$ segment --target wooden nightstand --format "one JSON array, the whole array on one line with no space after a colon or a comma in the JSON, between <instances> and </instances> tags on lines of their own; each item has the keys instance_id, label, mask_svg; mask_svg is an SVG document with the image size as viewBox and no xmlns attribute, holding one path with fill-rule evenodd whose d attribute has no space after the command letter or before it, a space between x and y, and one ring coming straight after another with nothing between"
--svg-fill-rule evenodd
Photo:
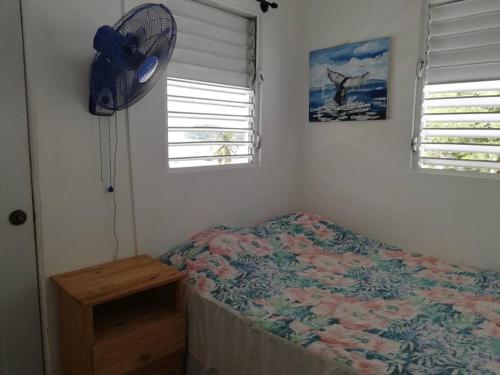
<instances>
[{"instance_id":1,"label":"wooden nightstand","mask_svg":"<svg viewBox=\"0 0 500 375\"><path fill-rule=\"evenodd\" d=\"M79 375L97 374L102 375L140 374L155 375L183 375L186 338L186 316L181 303L182 284L185 274L148 256L139 256L54 276L53 281L58 285L60 345L64 374Z\"/></svg>"}]
</instances>

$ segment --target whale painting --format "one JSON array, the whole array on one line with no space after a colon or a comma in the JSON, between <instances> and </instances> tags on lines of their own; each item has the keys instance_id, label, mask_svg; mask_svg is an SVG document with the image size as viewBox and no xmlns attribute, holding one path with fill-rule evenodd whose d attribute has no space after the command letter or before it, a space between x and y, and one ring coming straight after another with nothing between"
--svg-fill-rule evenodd
<instances>
[{"instance_id":1,"label":"whale painting","mask_svg":"<svg viewBox=\"0 0 500 375\"><path fill-rule=\"evenodd\" d=\"M352 43L310 52L309 122L346 121L379 120L387 118L389 63L390 38L382 38L362 42Z\"/></svg>"}]
</instances>

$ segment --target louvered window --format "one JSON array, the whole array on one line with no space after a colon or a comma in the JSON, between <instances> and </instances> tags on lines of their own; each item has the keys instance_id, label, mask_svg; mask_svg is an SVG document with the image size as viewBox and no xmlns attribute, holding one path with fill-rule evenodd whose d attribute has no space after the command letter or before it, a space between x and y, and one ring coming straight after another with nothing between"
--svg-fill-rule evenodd
<instances>
[{"instance_id":1,"label":"louvered window","mask_svg":"<svg viewBox=\"0 0 500 375\"><path fill-rule=\"evenodd\" d=\"M254 18L249 18L198 2L187 0L172 0L168 3L177 23L178 31L176 47L167 70L168 149L169 167L174 168L247 164L255 162L260 141L256 125L256 22Z\"/></svg>"},{"instance_id":2,"label":"louvered window","mask_svg":"<svg viewBox=\"0 0 500 375\"><path fill-rule=\"evenodd\" d=\"M426 14L427 37L425 43L425 57L420 64L421 88L422 94L419 99L421 112L416 115L419 125L412 149L418 154L419 168L468 172L500 173L500 0L432 0L425 5Z\"/></svg>"}]
</instances>

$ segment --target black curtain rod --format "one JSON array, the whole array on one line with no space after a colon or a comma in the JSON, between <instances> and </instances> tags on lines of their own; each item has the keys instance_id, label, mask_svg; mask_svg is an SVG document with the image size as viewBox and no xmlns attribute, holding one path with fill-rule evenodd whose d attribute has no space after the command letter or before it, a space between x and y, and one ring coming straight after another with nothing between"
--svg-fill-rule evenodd
<instances>
[{"instance_id":1,"label":"black curtain rod","mask_svg":"<svg viewBox=\"0 0 500 375\"><path fill-rule=\"evenodd\" d=\"M266 12L271 8L275 9L278 8L278 4L275 2L269 2L265 0L255 0L260 3L260 6L261 10L265 13Z\"/></svg>"}]
</instances>

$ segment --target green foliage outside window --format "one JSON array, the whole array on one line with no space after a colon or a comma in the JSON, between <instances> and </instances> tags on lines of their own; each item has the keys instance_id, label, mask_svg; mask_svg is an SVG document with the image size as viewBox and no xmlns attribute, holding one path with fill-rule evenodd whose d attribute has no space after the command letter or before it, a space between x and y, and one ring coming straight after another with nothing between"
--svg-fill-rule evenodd
<instances>
[{"instance_id":1,"label":"green foliage outside window","mask_svg":"<svg viewBox=\"0 0 500 375\"><path fill-rule=\"evenodd\" d=\"M461 160L475 160L500 162L500 154L469 152L455 152L433 151L427 151L424 156L432 158L445 158ZM500 138L450 137L443 137L425 137L421 142L430 143L470 144L483 145L496 145L500 146ZM428 121L425 126L426 129L441 128L447 128L452 129L456 128L463 129L500 129L500 122L466 122L462 123L454 122L434 122ZM425 114L440 114L447 113L451 114L470 113L500 113L500 107L486 106L488 107L458 107L428 108ZM500 91L482 91L478 92L435 93L426 95L426 99L470 97L493 96L500 96ZM500 171L495 172L500 174Z\"/></svg>"}]
</instances>

